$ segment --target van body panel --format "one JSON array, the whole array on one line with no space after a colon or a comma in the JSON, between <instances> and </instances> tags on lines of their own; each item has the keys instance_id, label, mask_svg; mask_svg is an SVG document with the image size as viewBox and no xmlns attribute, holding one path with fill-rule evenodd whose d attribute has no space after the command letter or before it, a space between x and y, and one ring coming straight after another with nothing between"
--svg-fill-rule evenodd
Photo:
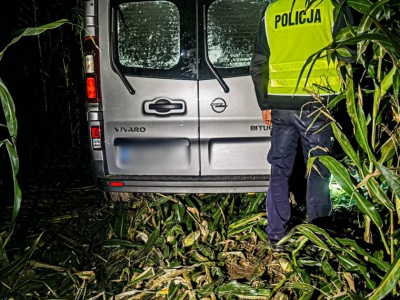
<instances>
[{"instance_id":1,"label":"van body panel","mask_svg":"<svg viewBox=\"0 0 400 300\"><path fill-rule=\"evenodd\" d=\"M112 93L106 92L103 97L107 99L116 99L112 101L105 101L103 106L104 114L105 150L110 174L133 175L199 175L198 119L197 92L197 82L185 81L175 81L160 79L150 79L136 78L132 82L141 87L134 96L128 95L126 89L121 89ZM185 113L177 115L173 114L164 116L144 114L145 102L161 97L167 99L182 100L185 104Z\"/></svg>"},{"instance_id":2,"label":"van body panel","mask_svg":"<svg viewBox=\"0 0 400 300\"><path fill-rule=\"evenodd\" d=\"M109 174L132 175L199 175L198 122L197 83L192 81L142 78L128 79L138 87L136 95L130 95L124 86L118 89L112 88L105 90L102 97L108 100L103 102L105 150ZM153 100L158 98L180 100L185 104L185 114L155 115L146 114L144 110L145 102ZM122 80L114 73L108 72L109 76L105 78L107 85L116 85ZM122 163L122 159L129 159L134 153L138 153L140 162L136 159L130 162ZM121 149L127 153L125 158L121 156ZM165 147L162 149L153 149L156 147ZM119 144L114 143L119 139ZM178 156L183 156L180 160Z\"/></svg>"},{"instance_id":3,"label":"van body panel","mask_svg":"<svg viewBox=\"0 0 400 300\"><path fill-rule=\"evenodd\" d=\"M200 111L201 171L202 175L220 175L224 174L239 175L256 175L269 173L270 169L266 159L270 144L270 128L261 122L261 113L256 101L254 101L254 90L250 76L239 77L225 79L225 80L231 91L225 94L216 80L200 81L199 86ZM217 108L215 103L222 104Z\"/></svg>"},{"instance_id":4,"label":"van body panel","mask_svg":"<svg viewBox=\"0 0 400 300\"><path fill-rule=\"evenodd\" d=\"M89 35L95 36L99 35L98 34L97 28L98 30L98 0L90 0L85 2L85 25L86 35L91 34Z\"/></svg>"},{"instance_id":5,"label":"van body panel","mask_svg":"<svg viewBox=\"0 0 400 300\"><path fill-rule=\"evenodd\" d=\"M110 63L102 63L101 68L103 101L102 106L104 122L104 150L109 174L126 175L199 175L198 118L197 81L176 80L157 78L148 78L128 76L126 78L137 92L132 96L124 85L117 73L113 70ZM183 101L185 108L184 113L176 114L154 115L145 113L144 109L146 101L151 101L158 98ZM100 42L111 40L109 28L113 26L104 22L100 28ZM100 61L110 62L110 47L101 47ZM99 9L99 17L112 15L109 5L102 5ZM108 16L105 20L111 20Z\"/></svg>"}]
</instances>

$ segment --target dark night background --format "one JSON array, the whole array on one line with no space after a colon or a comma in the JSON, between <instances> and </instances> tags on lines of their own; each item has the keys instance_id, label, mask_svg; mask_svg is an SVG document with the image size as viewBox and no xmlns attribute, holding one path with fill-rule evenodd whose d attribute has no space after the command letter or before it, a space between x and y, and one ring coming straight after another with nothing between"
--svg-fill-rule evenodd
<instances>
[{"instance_id":1,"label":"dark night background","mask_svg":"<svg viewBox=\"0 0 400 300\"><path fill-rule=\"evenodd\" d=\"M39 36L25 37L8 49L0 63L0 77L8 88L15 102L18 126L17 148L20 160L19 180L23 190L28 179L36 177L39 171L51 166L56 159L72 155L76 158L85 155L86 135L84 108L85 99L82 81L81 30L79 26L83 26L83 0L13 0L3 1L0 13L0 49L4 49L6 45L26 27L35 27L63 19L67 19L76 26L65 24L58 28L47 31ZM1 209L12 200L12 183L8 156L3 146L0 152L0 198L7 201L0 201ZM0 127L0 140L7 138L8 134L6 127ZM4 124L4 116L1 112L0 123Z\"/></svg>"}]
</instances>

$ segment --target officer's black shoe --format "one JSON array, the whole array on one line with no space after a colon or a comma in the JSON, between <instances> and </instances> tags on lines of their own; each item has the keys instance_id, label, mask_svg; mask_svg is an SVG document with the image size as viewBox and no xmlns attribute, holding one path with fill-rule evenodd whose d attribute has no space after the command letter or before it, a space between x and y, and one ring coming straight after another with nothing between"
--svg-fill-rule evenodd
<instances>
[{"instance_id":1,"label":"officer's black shoe","mask_svg":"<svg viewBox=\"0 0 400 300\"><path fill-rule=\"evenodd\" d=\"M285 252L286 250L286 249L285 245L281 244L278 244L279 240L270 240L269 243L270 241L271 250L274 252Z\"/></svg>"}]
</instances>

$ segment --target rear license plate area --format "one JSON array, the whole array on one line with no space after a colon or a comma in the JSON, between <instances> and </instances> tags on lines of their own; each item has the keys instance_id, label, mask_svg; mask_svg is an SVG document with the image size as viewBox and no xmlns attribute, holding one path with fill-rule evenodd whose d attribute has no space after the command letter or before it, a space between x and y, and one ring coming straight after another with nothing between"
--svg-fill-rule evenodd
<instances>
[{"instance_id":1,"label":"rear license plate area","mask_svg":"<svg viewBox=\"0 0 400 300\"><path fill-rule=\"evenodd\" d=\"M166 169L170 168L175 169L185 169L189 168L190 162L190 143L188 139L127 139L117 138L114 143L116 154L116 158L118 167L123 169L132 168L149 170L150 169Z\"/></svg>"}]
</instances>

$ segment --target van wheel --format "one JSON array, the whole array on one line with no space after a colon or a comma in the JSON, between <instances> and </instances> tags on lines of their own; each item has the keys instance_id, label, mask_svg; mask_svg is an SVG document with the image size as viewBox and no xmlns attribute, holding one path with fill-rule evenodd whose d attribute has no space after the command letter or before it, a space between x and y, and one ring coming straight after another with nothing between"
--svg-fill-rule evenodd
<instances>
[{"instance_id":1,"label":"van wheel","mask_svg":"<svg viewBox=\"0 0 400 300\"><path fill-rule=\"evenodd\" d=\"M129 202L132 200L138 200L135 193L119 192L106 192L105 195L106 200L112 202L116 202L120 201L125 202Z\"/></svg>"}]
</instances>

